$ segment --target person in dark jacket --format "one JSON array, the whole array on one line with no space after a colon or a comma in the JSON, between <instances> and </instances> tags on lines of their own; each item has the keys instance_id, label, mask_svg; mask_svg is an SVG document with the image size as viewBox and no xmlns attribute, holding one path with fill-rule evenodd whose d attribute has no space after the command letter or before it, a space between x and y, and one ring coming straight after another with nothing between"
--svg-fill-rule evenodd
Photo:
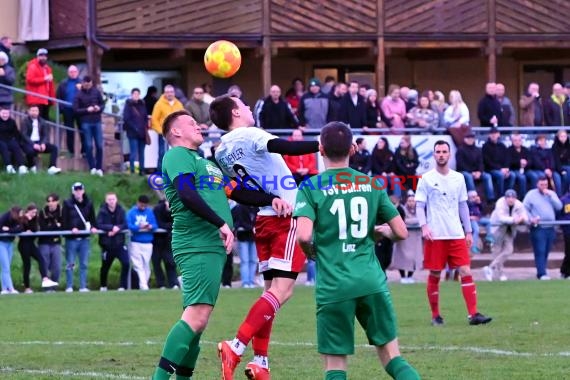
<instances>
[{"instance_id":1,"label":"person in dark jacket","mask_svg":"<svg viewBox=\"0 0 570 380\"><path fill-rule=\"evenodd\" d=\"M154 86L150 86L147 88L147 92L144 98L144 100L147 112L148 115L152 115L153 110L155 105L158 100L158 89Z\"/></svg>"},{"instance_id":2,"label":"person in dark jacket","mask_svg":"<svg viewBox=\"0 0 570 380\"><path fill-rule=\"evenodd\" d=\"M61 236L57 235L52 235L48 236L40 236L38 240L40 253L45 263L48 274L50 279L55 282L59 281L61 270ZM46 205L39 213L38 221L40 231L60 231L63 227L63 217L62 208L59 202L59 195L52 193L46 197Z\"/></svg>"},{"instance_id":3,"label":"person in dark jacket","mask_svg":"<svg viewBox=\"0 0 570 380\"><path fill-rule=\"evenodd\" d=\"M468 191L476 190L475 182L480 180L483 182L485 194L487 202L490 202L495 199L493 184L491 174L484 172L484 165L482 151L481 149L475 146L475 134L471 132L464 137L464 144L457 149L456 156L456 167L458 172L462 173L465 179L466 185Z\"/></svg>"},{"instance_id":4,"label":"person in dark jacket","mask_svg":"<svg viewBox=\"0 0 570 380\"><path fill-rule=\"evenodd\" d=\"M348 88L348 92L343 97L341 104L341 121L345 122L352 128L360 129L368 126L367 123L367 108L365 100L358 92L359 88L359 83L356 81L351 81Z\"/></svg>"},{"instance_id":5,"label":"person in dark jacket","mask_svg":"<svg viewBox=\"0 0 570 380\"><path fill-rule=\"evenodd\" d=\"M135 158L137 158L139 163L139 175L143 175L145 170L144 163L145 158L144 154L146 145L146 140L148 125L148 117L146 105L140 97L140 90L134 87L131 91L131 99L127 100L124 107L123 115L124 125L129 143L129 152L130 172L132 175L135 171Z\"/></svg>"},{"instance_id":6,"label":"person in dark jacket","mask_svg":"<svg viewBox=\"0 0 570 380\"><path fill-rule=\"evenodd\" d=\"M37 168L35 162L38 154L50 154L50 161L47 173L51 175L60 173L61 169L57 167L58 148L54 145L49 143L49 128L45 121L39 115L39 108L35 105L31 105L28 110L28 115L23 121L21 127L21 133L22 137L21 148L25 152L27 160L27 165L33 173L37 172Z\"/></svg>"},{"instance_id":7,"label":"person in dark jacket","mask_svg":"<svg viewBox=\"0 0 570 380\"><path fill-rule=\"evenodd\" d=\"M24 174L28 172L27 168L24 164L24 160L22 151L20 145L22 138L21 134L16 124L15 120L10 117L11 113L9 109L5 109L0 108L0 153L8 174L15 174L17 167L19 174Z\"/></svg>"},{"instance_id":8,"label":"person in dark jacket","mask_svg":"<svg viewBox=\"0 0 570 380\"><path fill-rule=\"evenodd\" d=\"M14 68L10 64L9 58L7 54L0 51L0 84L9 86L13 86L16 80L16 74ZM0 107L10 107L13 103L13 95L12 90L0 87Z\"/></svg>"},{"instance_id":9,"label":"person in dark jacket","mask_svg":"<svg viewBox=\"0 0 570 380\"><path fill-rule=\"evenodd\" d=\"M557 171L554 157L551 149L546 147L546 135L538 135L535 139L535 146L531 147L531 155L532 159L530 167L530 187L535 188L539 178L546 177L548 181L548 187L552 190L561 195L565 192L562 188L562 180L560 175Z\"/></svg>"},{"instance_id":10,"label":"person in dark jacket","mask_svg":"<svg viewBox=\"0 0 570 380\"><path fill-rule=\"evenodd\" d=\"M507 185L507 189L514 189L516 183L518 183L519 194L522 200L527 190L527 183L530 179L530 164L532 160L529 149L523 146L522 136L517 133L511 135L511 145L507 150L507 155L510 163L509 168L511 173L509 181Z\"/></svg>"},{"instance_id":11,"label":"person in dark jacket","mask_svg":"<svg viewBox=\"0 0 570 380\"><path fill-rule=\"evenodd\" d=\"M45 262L35 242L36 238L35 236L19 236L18 247L22 260L24 292L27 294L33 293L30 284L31 258L35 259L38 263L39 271L42 278L42 288L52 288L58 285L58 283L49 279ZM39 227L38 218L38 208L33 202L27 206L21 220L23 232L37 232Z\"/></svg>"},{"instance_id":12,"label":"person in dark jacket","mask_svg":"<svg viewBox=\"0 0 570 380\"><path fill-rule=\"evenodd\" d=\"M97 175L102 176L103 142L101 116L104 106L103 98L101 93L98 89L94 87L91 77L85 76L82 81L82 87L75 97L73 105L73 110L79 119L81 131L84 136L84 143L86 158L92 175ZM93 140L95 143L96 154L93 158Z\"/></svg>"},{"instance_id":13,"label":"person in dark jacket","mask_svg":"<svg viewBox=\"0 0 570 380\"><path fill-rule=\"evenodd\" d=\"M498 199L504 195L505 186L505 182L510 181L510 162L508 158L507 149L503 143L499 141L500 137L500 132L496 127L492 127L488 139L484 144L482 148L482 152L485 172L490 173L494 182L494 188L497 194L494 199Z\"/></svg>"},{"instance_id":14,"label":"person in dark jacket","mask_svg":"<svg viewBox=\"0 0 570 380\"><path fill-rule=\"evenodd\" d=\"M502 125L503 120L502 113L502 108L500 103L496 97L496 83L491 82L486 84L486 93L484 97L479 101L478 108L478 117L480 121L480 125L483 127L496 127Z\"/></svg>"},{"instance_id":15,"label":"person in dark jacket","mask_svg":"<svg viewBox=\"0 0 570 380\"><path fill-rule=\"evenodd\" d=\"M81 82L79 78L79 69L74 65L70 65L67 70L67 78L61 81L56 90L56 98L63 101L70 103L69 105L60 105L60 109L63 115L64 125L68 128L66 131L66 144L69 155L73 156L75 151L75 137L76 129L79 124L78 119L73 110L73 104L76 94L81 88ZM81 145L80 153L85 154L83 143L83 134L79 134Z\"/></svg>"},{"instance_id":16,"label":"person in dark jacket","mask_svg":"<svg viewBox=\"0 0 570 380\"><path fill-rule=\"evenodd\" d=\"M11 266L13 254L13 241L15 240L15 236L0 236L0 275L1 289L0 294L3 295L19 293L14 287L11 275ZM22 218L22 209L17 206L13 206L9 211L1 215L0 216L0 233L16 234L22 231L21 216Z\"/></svg>"},{"instance_id":17,"label":"person in dark jacket","mask_svg":"<svg viewBox=\"0 0 570 380\"><path fill-rule=\"evenodd\" d=\"M568 138L568 133L564 130L559 130L556 134L553 144L551 148L555 164L555 168L557 172L561 175L562 185L562 191L564 192L568 190L570 183L570 141Z\"/></svg>"},{"instance_id":18,"label":"person in dark jacket","mask_svg":"<svg viewBox=\"0 0 570 380\"><path fill-rule=\"evenodd\" d=\"M170 206L167 200L160 200L153 210L158 227L167 231L166 233L155 233L153 243L153 250L151 259L153 266L157 287L162 288L169 287L167 288L178 289L178 282L177 278L176 265L174 261L171 245L172 229L173 220L170 209ZM164 263L164 268L166 272L166 278L161 264Z\"/></svg>"},{"instance_id":19,"label":"person in dark jacket","mask_svg":"<svg viewBox=\"0 0 570 380\"><path fill-rule=\"evenodd\" d=\"M349 165L352 169L359 171L367 175L370 171L371 167L371 155L366 146L366 139L360 137L355 140L356 144L356 150L354 155L350 156Z\"/></svg>"},{"instance_id":20,"label":"person in dark jacket","mask_svg":"<svg viewBox=\"0 0 570 380\"><path fill-rule=\"evenodd\" d=\"M101 255L102 263L100 271L100 291L107 291L107 284L108 274L114 260L118 259L121 265L119 292L128 288L129 262L129 257L125 241L124 231L127 227L125 210L121 206L115 193L110 192L105 195L105 203L101 205L96 221L98 229L104 231L99 236L99 245L101 248Z\"/></svg>"},{"instance_id":21,"label":"person in dark jacket","mask_svg":"<svg viewBox=\"0 0 570 380\"><path fill-rule=\"evenodd\" d=\"M341 116L342 100L344 96L347 92L347 85L343 82L338 82L331 91L328 96L328 103L327 122L336 121L341 121Z\"/></svg>"},{"instance_id":22,"label":"person in dark jacket","mask_svg":"<svg viewBox=\"0 0 570 380\"><path fill-rule=\"evenodd\" d=\"M292 111L289 104L281 97L281 90L276 84L270 87L270 95L264 100L260 115L260 127L264 129L285 129L298 127L299 123Z\"/></svg>"},{"instance_id":23,"label":"person in dark jacket","mask_svg":"<svg viewBox=\"0 0 570 380\"><path fill-rule=\"evenodd\" d=\"M366 126L369 128L375 128L382 127L382 116L381 105L378 99L377 91L373 89L369 89L366 93L366 99L365 97L366 107Z\"/></svg>"},{"instance_id":24,"label":"person in dark jacket","mask_svg":"<svg viewBox=\"0 0 570 380\"><path fill-rule=\"evenodd\" d=\"M378 180L384 181L380 185L390 193L399 198L401 197L401 186L394 183L395 170L394 155L389 146L388 140L384 137L380 137L373 150L371 156L371 167L372 175L382 177Z\"/></svg>"},{"instance_id":25,"label":"person in dark jacket","mask_svg":"<svg viewBox=\"0 0 570 380\"><path fill-rule=\"evenodd\" d=\"M87 281L87 275L90 251L90 234L97 232L96 225L96 220L94 208L92 203L85 193L85 186L80 182L76 182L71 186L72 196L63 202L63 230L71 230L72 234L66 237L66 292L73 292L73 273L75 266L76 257L79 256L79 292L88 292Z\"/></svg>"},{"instance_id":26,"label":"person in dark jacket","mask_svg":"<svg viewBox=\"0 0 570 380\"><path fill-rule=\"evenodd\" d=\"M400 143L394 154L395 174L402 177L398 179L402 188L401 190L416 190L413 186L417 184L416 171L419 164L419 159L417 151L414 148L411 143L411 136L407 135L401 137Z\"/></svg>"},{"instance_id":27,"label":"person in dark jacket","mask_svg":"<svg viewBox=\"0 0 570 380\"><path fill-rule=\"evenodd\" d=\"M563 232L564 240L564 258L561 264L560 270L562 279L570 279L570 225L562 225L561 227ZM561 210L559 220L570 221L570 191L567 191L560 199L563 206Z\"/></svg>"},{"instance_id":28,"label":"person in dark jacket","mask_svg":"<svg viewBox=\"0 0 570 380\"><path fill-rule=\"evenodd\" d=\"M550 126L570 126L570 106L567 101L567 97L564 93L564 87L559 83L555 83L553 86L552 95L544 101L544 111L545 125Z\"/></svg>"}]
</instances>

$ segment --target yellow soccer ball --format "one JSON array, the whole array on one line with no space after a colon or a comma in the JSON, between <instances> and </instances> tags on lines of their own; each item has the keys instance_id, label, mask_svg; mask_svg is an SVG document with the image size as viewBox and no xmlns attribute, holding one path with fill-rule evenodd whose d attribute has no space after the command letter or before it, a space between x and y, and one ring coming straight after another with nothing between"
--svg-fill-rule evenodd
<instances>
[{"instance_id":1,"label":"yellow soccer ball","mask_svg":"<svg viewBox=\"0 0 570 380\"><path fill-rule=\"evenodd\" d=\"M220 40L211 44L207 49L204 56L204 64L207 71L213 76L221 78L228 78L234 75L239 70L241 63L241 54L236 45L231 42L224 40Z\"/></svg>"}]
</instances>

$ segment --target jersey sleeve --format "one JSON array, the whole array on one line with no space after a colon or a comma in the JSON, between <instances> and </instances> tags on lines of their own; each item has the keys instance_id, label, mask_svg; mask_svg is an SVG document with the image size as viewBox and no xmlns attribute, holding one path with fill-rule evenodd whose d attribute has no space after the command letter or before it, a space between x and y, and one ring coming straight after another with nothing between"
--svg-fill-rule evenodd
<instances>
[{"instance_id":1,"label":"jersey sleeve","mask_svg":"<svg viewBox=\"0 0 570 380\"><path fill-rule=\"evenodd\" d=\"M467 201L468 199L468 197L466 187L466 183L462 175L460 176L462 177L460 182L461 184L458 198L459 202Z\"/></svg>"},{"instance_id":2,"label":"jersey sleeve","mask_svg":"<svg viewBox=\"0 0 570 380\"><path fill-rule=\"evenodd\" d=\"M427 202L427 194L425 181L423 177L421 177L418 182L416 190L415 197L416 202Z\"/></svg>"},{"instance_id":3,"label":"jersey sleeve","mask_svg":"<svg viewBox=\"0 0 570 380\"><path fill-rule=\"evenodd\" d=\"M396 217L400 215L398 211L389 198L386 191L382 190L375 190L375 192L379 194L378 196L379 198L377 214L377 224L381 224L386 223Z\"/></svg>"},{"instance_id":4,"label":"jersey sleeve","mask_svg":"<svg viewBox=\"0 0 570 380\"><path fill-rule=\"evenodd\" d=\"M313 221L317 220L316 219L316 206L310 191L307 187L302 187L297 193L295 207L293 214L293 217L306 217Z\"/></svg>"},{"instance_id":5,"label":"jersey sleeve","mask_svg":"<svg viewBox=\"0 0 570 380\"><path fill-rule=\"evenodd\" d=\"M171 149L166 157L165 162L163 166L164 173L168 178L168 182L173 183L174 181L179 175L189 173L196 173L196 162L194 157L190 154L181 149Z\"/></svg>"},{"instance_id":6,"label":"jersey sleeve","mask_svg":"<svg viewBox=\"0 0 570 380\"><path fill-rule=\"evenodd\" d=\"M258 128L253 127L249 127L247 130L247 139L252 143L254 151L259 152L268 152L267 145L268 141L278 138L278 137Z\"/></svg>"}]
</instances>

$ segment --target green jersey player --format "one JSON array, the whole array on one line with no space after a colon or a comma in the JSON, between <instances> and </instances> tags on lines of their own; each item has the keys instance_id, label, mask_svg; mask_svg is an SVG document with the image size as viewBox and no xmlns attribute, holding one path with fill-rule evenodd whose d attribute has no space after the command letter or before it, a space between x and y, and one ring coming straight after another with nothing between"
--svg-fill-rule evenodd
<instances>
[{"instance_id":1,"label":"green jersey player","mask_svg":"<svg viewBox=\"0 0 570 380\"><path fill-rule=\"evenodd\" d=\"M331 122L324 127L321 133L321 145L320 150L327 170L299 188L294 215L298 220L297 239L307 256L316 257L318 270L316 285L316 305L318 350L324 357L326 374L325 380L346 380L347 356L354 353L354 323L355 317L364 329L370 344L376 346L379 359L392 379L413 380L420 378L415 369L400 356L397 338L396 319L390 294L386 284L386 277L374 255L374 238L380 236L396 239L406 239L407 230L404 222L384 191L370 181L366 183L361 183L362 174L348 167L349 156L354 153L353 137L349 127L345 123Z\"/></svg>"}]
</instances>

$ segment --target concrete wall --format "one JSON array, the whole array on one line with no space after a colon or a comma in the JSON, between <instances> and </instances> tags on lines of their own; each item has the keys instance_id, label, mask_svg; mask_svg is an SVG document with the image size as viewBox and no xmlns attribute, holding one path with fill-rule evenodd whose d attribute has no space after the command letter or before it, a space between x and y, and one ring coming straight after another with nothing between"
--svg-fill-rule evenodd
<instances>
[{"instance_id":1,"label":"concrete wall","mask_svg":"<svg viewBox=\"0 0 570 380\"><path fill-rule=\"evenodd\" d=\"M18 39L19 3L19 0L0 0L0 13L1 17L0 28L0 36L10 36L14 42L19 42Z\"/></svg>"}]
</instances>

